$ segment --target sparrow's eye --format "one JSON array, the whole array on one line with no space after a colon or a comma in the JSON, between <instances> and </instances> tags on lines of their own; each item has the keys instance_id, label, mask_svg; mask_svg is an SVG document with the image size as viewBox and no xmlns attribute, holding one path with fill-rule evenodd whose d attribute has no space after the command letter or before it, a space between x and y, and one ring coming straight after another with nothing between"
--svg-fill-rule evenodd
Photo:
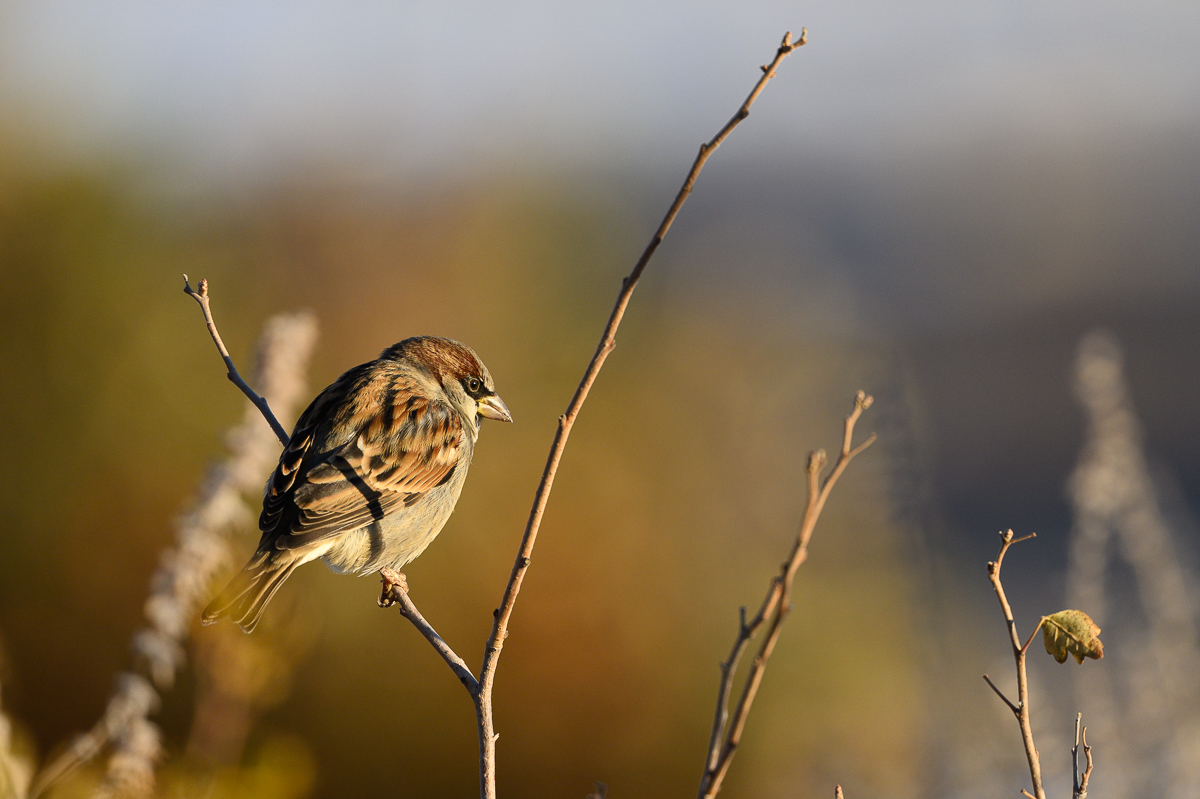
<instances>
[{"instance_id":1,"label":"sparrow's eye","mask_svg":"<svg viewBox=\"0 0 1200 799\"><path fill-rule=\"evenodd\" d=\"M467 382L467 388L469 392L473 394L479 391L481 387L481 382L478 378L470 377Z\"/></svg>"}]
</instances>

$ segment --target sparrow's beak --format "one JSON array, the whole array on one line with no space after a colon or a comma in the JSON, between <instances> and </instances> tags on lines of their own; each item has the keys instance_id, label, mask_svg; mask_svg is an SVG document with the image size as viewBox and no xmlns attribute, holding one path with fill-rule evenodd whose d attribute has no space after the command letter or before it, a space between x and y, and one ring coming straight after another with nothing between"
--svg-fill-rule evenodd
<instances>
[{"instance_id":1,"label":"sparrow's beak","mask_svg":"<svg viewBox=\"0 0 1200 799\"><path fill-rule=\"evenodd\" d=\"M478 414L489 419L505 422L511 422L513 421L510 411L502 400L498 395L493 394L479 400L478 405Z\"/></svg>"}]
</instances>

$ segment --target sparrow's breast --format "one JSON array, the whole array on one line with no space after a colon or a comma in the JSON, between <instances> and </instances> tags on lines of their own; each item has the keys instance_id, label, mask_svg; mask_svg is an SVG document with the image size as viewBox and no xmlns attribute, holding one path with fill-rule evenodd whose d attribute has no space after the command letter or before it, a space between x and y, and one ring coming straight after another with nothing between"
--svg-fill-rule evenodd
<instances>
[{"instance_id":1,"label":"sparrow's breast","mask_svg":"<svg viewBox=\"0 0 1200 799\"><path fill-rule=\"evenodd\" d=\"M461 492L471 460L469 450L459 463L448 481L415 497L411 504L404 503L383 518L360 528L340 534L324 556L325 562L334 572L368 574L385 567L399 570L422 553L440 532L453 512Z\"/></svg>"}]
</instances>

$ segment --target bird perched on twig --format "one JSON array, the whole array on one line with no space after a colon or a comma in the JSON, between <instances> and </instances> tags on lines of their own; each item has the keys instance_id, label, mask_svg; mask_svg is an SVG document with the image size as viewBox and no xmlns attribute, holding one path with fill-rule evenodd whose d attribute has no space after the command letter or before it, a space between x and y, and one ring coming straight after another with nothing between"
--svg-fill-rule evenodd
<instances>
[{"instance_id":1,"label":"bird perched on twig","mask_svg":"<svg viewBox=\"0 0 1200 799\"><path fill-rule=\"evenodd\" d=\"M204 625L229 615L247 634L255 628L268 602L296 567L321 557L334 571L360 574L399 569L419 555L439 533L453 511L464 483L483 417L511 423L511 413L497 394L489 371L469 347L442 337L409 338L385 350L378 359L350 369L317 396L302 415L265 488L258 549L241 572L203 612Z\"/></svg>"}]
</instances>

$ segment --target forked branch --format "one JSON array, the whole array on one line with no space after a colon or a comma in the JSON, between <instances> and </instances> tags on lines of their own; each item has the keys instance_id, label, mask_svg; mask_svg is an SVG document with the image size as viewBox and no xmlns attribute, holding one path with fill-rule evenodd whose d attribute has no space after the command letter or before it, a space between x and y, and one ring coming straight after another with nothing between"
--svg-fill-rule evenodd
<instances>
[{"instance_id":1,"label":"forked branch","mask_svg":"<svg viewBox=\"0 0 1200 799\"><path fill-rule=\"evenodd\" d=\"M1091 752L1091 747L1086 740L1086 726L1082 726L1082 713L1077 715L1075 729L1075 741L1072 749L1073 783L1073 799L1086 799L1090 777L1093 769L1093 758ZM1086 765L1081 776L1079 770L1079 754L1081 743Z\"/></svg>"},{"instance_id":2,"label":"forked branch","mask_svg":"<svg viewBox=\"0 0 1200 799\"><path fill-rule=\"evenodd\" d=\"M1019 725L1030 771L1035 799L1047 799L1042 783L1039 757L1033 738L1028 701L1028 683L1026 663L1027 650L1033 636L1023 646L1017 631L1012 611L1000 580L1000 572L1004 557L1009 548L1015 544L1034 538L1036 533L1014 539L1012 529L1000 533L1001 546L995 561L988 563L988 574L1001 607L1008 629L1016 666L1018 695L1016 703L1011 702L1000 692L985 674L985 679L1014 713ZM1030 796L1023 788L1021 793Z\"/></svg>"},{"instance_id":3,"label":"forked branch","mask_svg":"<svg viewBox=\"0 0 1200 799\"><path fill-rule=\"evenodd\" d=\"M709 799L717 795L739 744L747 718L785 619L792 609L791 592L796 571L807 558L809 541L831 490L851 460L875 441L874 433L857 446L852 446L855 426L863 411L871 406L873 398L859 390L852 412L845 419L842 447L834 467L822 480L821 471L828 461L824 449L809 454L807 472L807 500L799 532L788 558L782 565L779 574L772 578L762 605L753 619L747 624L744 607L740 611L739 629L729 658L722 664L716 711L699 793L700 799ZM769 631L754 662L730 724L729 705L737 666L752 637L769 620Z\"/></svg>"}]
</instances>

